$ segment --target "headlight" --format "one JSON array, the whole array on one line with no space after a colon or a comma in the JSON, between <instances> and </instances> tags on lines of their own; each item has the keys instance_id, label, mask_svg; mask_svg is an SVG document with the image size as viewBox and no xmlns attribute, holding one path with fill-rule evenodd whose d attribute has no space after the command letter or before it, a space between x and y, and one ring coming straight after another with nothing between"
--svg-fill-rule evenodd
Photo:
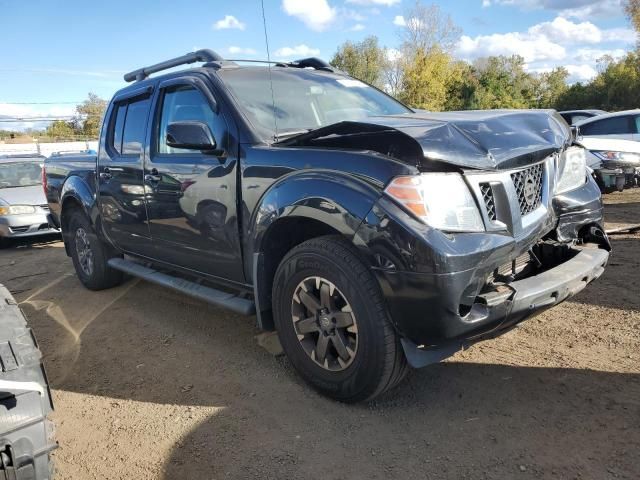
<instances>
[{"instance_id":1,"label":"headlight","mask_svg":"<svg viewBox=\"0 0 640 480\"><path fill-rule=\"evenodd\" d=\"M605 161L617 161L640 164L640 154L624 152L612 151L593 151L592 153L602 160Z\"/></svg>"},{"instance_id":2,"label":"headlight","mask_svg":"<svg viewBox=\"0 0 640 480\"><path fill-rule=\"evenodd\" d=\"M26 214L30 214L35 213L36 210L34 206L26 205L12 205L8 206L0 206L0 216L15 215Z\"/></svg>"},{"instance_id":3,"label":"headlight","mask_svg":"<svg viewBox=\"0 0 640 480\"><path fill-rule=\"evenodd\" d=\"M564 193L578 188L584 184L586 180L586 159L585 150L580 147L570 147L559 157L557 178L555 190L556 194Z\"/></svg>"},{"instance_id":4,"label":"headlight","mask_svg":"<svg viewBox=\"0 0 640 480\"><path fill-rule=\"evenodd\" d=\"M385 188L385 193L399 203L420 220L432 227L447 231L468 232L484 231L484 225L473 197L462 176L456 173L427 173L422 175L397 177Z\"/></svg>"}]
</instances>

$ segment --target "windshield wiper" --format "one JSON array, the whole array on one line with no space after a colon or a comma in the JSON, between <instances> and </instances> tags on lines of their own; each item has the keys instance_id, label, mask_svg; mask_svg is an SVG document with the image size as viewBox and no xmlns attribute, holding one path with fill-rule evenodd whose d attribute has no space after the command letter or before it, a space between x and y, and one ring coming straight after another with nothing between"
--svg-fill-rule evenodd
<instances>
[{"instance_id":1,"label":"windshield wiper","mask_svg":"<svg viewBox=\"0 0 640 480\"><path fill-rule=\"evenodd\" d=\"M278 142L282 140L307 133L315 129L299 129L301 130L297 130L283 131L278 133L274 135L274 142Z\"/></svg>"}]
</instances>

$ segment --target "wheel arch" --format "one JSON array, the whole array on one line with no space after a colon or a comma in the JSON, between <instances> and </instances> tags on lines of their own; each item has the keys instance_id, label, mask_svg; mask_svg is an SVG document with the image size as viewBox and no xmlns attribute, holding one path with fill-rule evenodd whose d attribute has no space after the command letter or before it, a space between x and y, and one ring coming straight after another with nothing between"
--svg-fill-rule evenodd
<instances>
[{"instance_id":1,"label":"wheel arch","mask_svg":"<svg viewBox=\"0 0 640 480\"><path fill-rule=\"evenodd\" d=\"M288 251L303 242L320 236L331 235L338 235L352 241L360 225L380 195L380 191L371 185L355 177L334 172L320 172L316 171L297 174L289 176L272 186L258 204L251 219L246 252L246 275L254 285L254 294L259 327L266 330L274 330L271 308L271 290L276 269Z\"/></svg>"}]
</instances>

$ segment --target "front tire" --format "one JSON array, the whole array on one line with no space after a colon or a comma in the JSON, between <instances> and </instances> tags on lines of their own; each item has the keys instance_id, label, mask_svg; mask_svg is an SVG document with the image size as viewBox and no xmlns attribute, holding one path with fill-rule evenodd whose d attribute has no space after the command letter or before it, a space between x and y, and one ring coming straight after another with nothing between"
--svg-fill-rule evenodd
<instances>
[{"instance_id":1,"label":"front tire","mask_svg":"<svg viewBox=\"0 0 640 480\"><path fill-rule=\"evenodd\" d=\"M341 238L332 236L312 239L292 249L285 257L277 269L273 287L273 307L275 323L283 349L294 367L304 380L321 393L337 400L350 403L370 400L398 384L407 373L408 367L399 339L389 319L382 294L375 278L352 245Z\"/></svg>"},{"instance_id":2,"label":"front tire","mask_svg":"<svg viewBox=\"0 0 640 480\"><path fill-rule=\"evenodd\" d=\"M81 211L77 210L72 213L68 223L69 235L69 248L77 276L85 287L91 290L101 290L117 286L123 282L123 273L111 268L107 263L109 259L118 256L114 249L100 240L87 218Z\"/></svg>"}]
</instances>

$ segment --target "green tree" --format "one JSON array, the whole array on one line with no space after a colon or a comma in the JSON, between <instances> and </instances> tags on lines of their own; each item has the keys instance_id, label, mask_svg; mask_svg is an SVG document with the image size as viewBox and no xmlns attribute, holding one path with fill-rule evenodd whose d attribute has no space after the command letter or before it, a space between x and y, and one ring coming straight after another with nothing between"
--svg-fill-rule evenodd
<instances>
[{"instance_id":1,"label":"green tree","mask_svg":"<svg viewBox=\"0 0 640 480\"><path fill-rule=\"evenodd\" d=\"M411 57L404 57L402 84L402 89L398 96L404 103L416 108L437 111L444 110L447 104L449 90L452 84L456 71L452 57L444 51L434 48L427 52L423 48L418 48Z\"/></svg>"},{"instance_id":2,"label":"green tree","mask_svg":"<svg viewBox=\"0 0 640 480\"><path fill-rule=\"evenodd\" d=\"M385 50L379 46L377 37L373 36L369 36L360 42L352 42L348 41L342 44L338 49L330 63L334 66L346 72L351 76L378 87L383 87L383 70L385 62Z\"/></svg>"},{"instance_id":3,"label":"green tree","mask_svg":"<svg viewBox=\"0 0 640 480\"><path fill-rule=\"evenodd\" d=\"M640 0L627 0L625 7L625 11L627 15L634 27L636 31L640 36Z\"/></svg>"},{"instance_id":4,"label":"green tree","mask_svg":"<svg viewBox=\"0 0 640 480\"><path fill-rule=\"evenodd\" d=\"M73 123L59 120L54 121L47 127L45 132L46 136L56 140L74 140L77 134L77 132Z\"/></svg>"},{"instance_id":5,"label":"green tree","mask_svg":"<svg viewBox=\"0 0 640 480\"><path fill-rule=\"evenodd\" d=\"M99 134L100 123L107 106L107 102L93 93L89 93L87 99L81 104L76 107L76 111L78 115L77 123L77 127L80 133L90 138L97 138Z\"/></svg>"},{"instance_id":6,"label":"green tree","mask_svg":"<svg viewBox=\"0 0 640 480\"><path fill-rule=\"evenodd\" d=\"M470 103L472 108L481 109L512 108L529 108L535 104L535 82L532 76L524 70L524 58L518 55L508 56L496 56L479 59L474 65L479 84L473 95Z\"/></svg>"},{"instance_id":7,"label":"green tree","mask_svg":"<svg viewBox=\"0 0 640 480\"><path fill-rule=\"evenodd\" d=\"M571 86L562 94L558 98L555 105L556 109L574 109L595 108L612 111L637 108L640 104L640 51L635 51L618 60L608 57L604 57L598 61L599 74L587 84L578 83Z\"/></svg>"},{"instance_id":8,"label":"green tree","mask_svg":"<svg viewBox=\"0 0 640 480\"><path fill-rule=\"evenodd\" d=\"M558 67L548 72L543 73L534 80L535 96L535 108L554 108L560 98L568 88L567 83L567 79L570 73L563 67Z\"/></svg>"}]
</instances>

